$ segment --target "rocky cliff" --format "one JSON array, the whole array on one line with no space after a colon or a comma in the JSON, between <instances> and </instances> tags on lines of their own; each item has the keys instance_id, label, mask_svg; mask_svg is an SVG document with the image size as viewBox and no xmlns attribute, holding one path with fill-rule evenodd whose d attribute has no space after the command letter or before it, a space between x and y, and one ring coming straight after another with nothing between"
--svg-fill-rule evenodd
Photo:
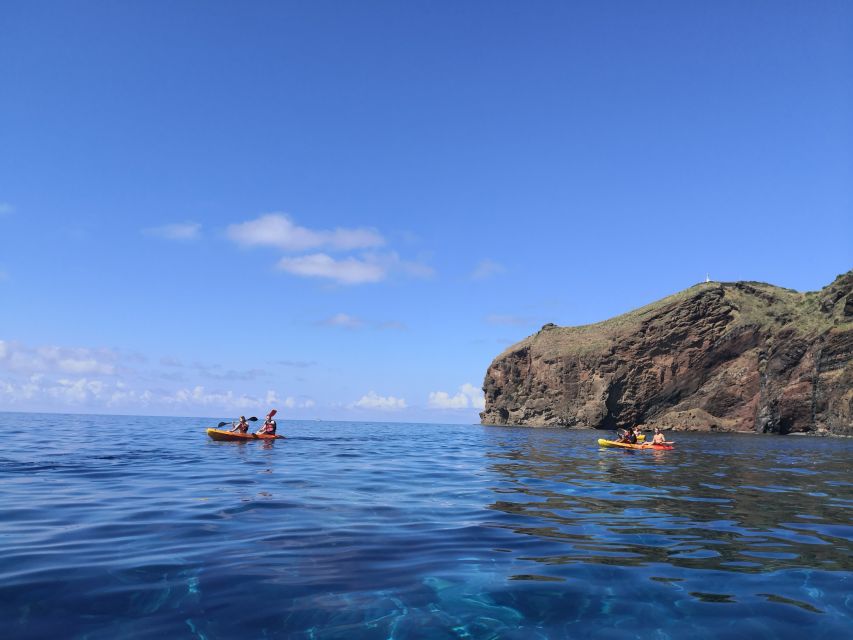
<instances>
[{"instance_id":1,"label":"rocky cliff","mask_svg":"<svg viewBox=\"0 0 853 640\"><path fill-rule=\"evenodd\" d=\"M611 429L640 423L672 429L853 435L853 270L820 291L803 293L758 282L703 283L645 307L601 323L577 327L561 327L551 324L500 354L489 367L484 381L485 409L480 415L483 424L550 425Z\"/></svg>"}]
</instances>

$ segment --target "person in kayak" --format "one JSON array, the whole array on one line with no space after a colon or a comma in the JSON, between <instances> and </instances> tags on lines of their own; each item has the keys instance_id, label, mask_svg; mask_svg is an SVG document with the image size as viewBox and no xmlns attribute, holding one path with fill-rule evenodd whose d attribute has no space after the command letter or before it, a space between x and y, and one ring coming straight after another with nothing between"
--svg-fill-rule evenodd
<instances>
[{"instance_id":1,"label":"person in kayak","mask_svg":"<svg viewBox=\"0 0 853 640\"><path fill-rule=\"evenodd\" d=\"M239 422L236 423L230 431L232 432L247 433L249 428L249 425L245 417L246 416L240 416Z\"/></svg>"},{"instance_id":2,"label":"person in kayak","mask_svg":"<svg viewBox=\"0 0 853 640\"><path fill-rule=\"evenodd\" d=\"M261 428L257 433L259 435L276 435L277 423L273 418L274 412L270 412L266 417L265 421Z\"/></svg>"},{"instance_id":3,"label":"person in kayak","mask_svg":"<svg viewBox=\"0 0 853 640\"><path fill-rule=\"evenodd\" d=\"M659 445L670 444L674 443L671 441L667 441L664 436L660 429L656 427L654 430L654 434L652 444Z\"/></svg>"},{"instance_id":4,"label":"person in kayak","mask_svg":"<svg viewBox=\"0 0 853 640\"><path fill-rule=\"evenodd\" d=\"M618 442L630 444L637 444L637 440L636 427L626 430L620 437L617 441Z\"/></svg>"}]
</instances>

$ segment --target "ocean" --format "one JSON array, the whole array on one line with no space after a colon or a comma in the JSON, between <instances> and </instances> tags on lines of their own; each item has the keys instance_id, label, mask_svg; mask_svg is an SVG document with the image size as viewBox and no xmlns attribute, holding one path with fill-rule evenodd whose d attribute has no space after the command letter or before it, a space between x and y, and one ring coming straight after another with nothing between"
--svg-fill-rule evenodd
<instances>
[{"instance_id":1,"label":"ocean","mask_svg":"<svg viewBox=\"0 0 853 640\"><path fill-rule=\"evenodd\" d=\"M204 433L217 419L0 413L0 633L7 638L192 638L399 639L574 638L641 639L843 638L853 633L853 439L675 433L675 451L630 451L597 447L600 432L465 425L279 421L283 441L239 443L213 442Z\"/></svg>"}]
</instances>

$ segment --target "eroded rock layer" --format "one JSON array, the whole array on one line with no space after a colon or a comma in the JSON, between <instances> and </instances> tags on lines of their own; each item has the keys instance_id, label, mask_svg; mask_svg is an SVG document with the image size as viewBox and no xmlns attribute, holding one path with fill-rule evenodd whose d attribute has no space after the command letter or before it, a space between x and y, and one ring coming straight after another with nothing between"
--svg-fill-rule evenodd
<instances>
[{"instance_id":1,"label":"eroded rock layer","mask_svg":"<svg viewBox=\"0 0 853 640\"><path fill-rule=\"evenodd\" d=\"M653 304L602 323L578 327L561 327L551 324L500 354L489 367L484 381L485 409L480 415L483 424L548 425L610 429L638 424L674 429L853 435L853 270L841 276L821 291L802 293L757 282L703 283Z\"/></svg>"}]
</instances>

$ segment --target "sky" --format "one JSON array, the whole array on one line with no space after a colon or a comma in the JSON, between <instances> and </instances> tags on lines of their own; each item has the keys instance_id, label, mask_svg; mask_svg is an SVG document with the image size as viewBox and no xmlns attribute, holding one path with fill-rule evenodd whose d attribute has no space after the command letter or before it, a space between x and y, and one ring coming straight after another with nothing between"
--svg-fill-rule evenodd
<instances>
[{"instance_id":1,"label":"sky","mask_svg":"<svg viewBox=\"0 0 853 640\"><path fill-rule=\"evenodd\" d=\"M817 290L853 266L853 8L847 1L579 2L346 2L3 2L0 12L0 410L193 416L261 415L274 406L285 419L474 423L483 404L482 380L493 357L549 322L572 326L604 320L705 280L757 280L800 290Z\"/></svg>"}]
</instances>

